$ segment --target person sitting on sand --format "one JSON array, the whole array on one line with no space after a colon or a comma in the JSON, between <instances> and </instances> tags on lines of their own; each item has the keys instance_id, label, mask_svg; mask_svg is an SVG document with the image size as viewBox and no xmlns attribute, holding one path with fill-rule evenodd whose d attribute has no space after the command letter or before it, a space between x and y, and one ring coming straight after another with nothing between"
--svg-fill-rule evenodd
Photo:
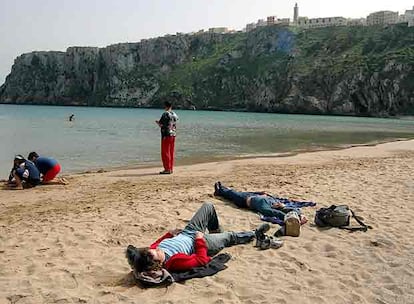
<instances>
[{"instance_id":1,"label":"person sitting on sand","mask_svg":"<svg viewBox=\"0 0 414 304\"><path fill-rule=\"evenodd\" d=\"M13 189L20 190L26 187L30 188L40 184L40 173L34 163L30 161L25 159L22 155L16 155L14 159L14 164L9 176L8 183L9 188Z\"/></svg>"},{"instance_id":2,"label":"person sitting on sand","mask_svg":"<svg viewBox=\"0 0 414 304\"><path fill-rule=\"evenodd\" d=\"M297 216L289 216L288 224L293 232L291 233L287 231L282 234L299 236L300 226L307 222L307 218L301 214L300 208L293 208L285 206L280 200L265 192L239 192L227 187L223 186L221 182L216 182L214 186L214 195L224 198L232 202L237 206L241 208L245 208L253 210L264 216L271 217L275 217L284 223L287 213L293 212L297 214Z\"/></svg>"},{"instance_id":3,"label":"person sitting on sand","mask_svg":"<svg viewBox=\"0 0 414 304\"><path fill-rule=\"evenodd\" d=\"M46 157L40 156L35 152L31 152L28 156L28 160L32 161L35 164L42 176L42 184L46 184L52 181L59 173L61 169L61 167L59 163L54 159L50 157ZM67 182L63 179L59 179L58 178L57 183L62 184L66 184Z\"/></svg>"},{"instance_id":4,"label":"person sitting on sand","mask_svg":"<svg viewBox=\"0 0 414 304\"><path fill-rule=\"evenodd\" d=\"M203 266L209 263L212 257L224 248L234 245L250 243L254 238L261 238L270 227L268 224L264 224L254 231L238 232L224 232L220 233L218 218L213 204L209 203L204 203L187 225L184 230L178 230L170 231L160 238L149 247L139 248L129 245L126 254L129 263L134 270L139 273L163 268L171 272L177 272L186 271L199 266ZM206 228L209 233L205 234Z\"/></svg>"}]
</instances>

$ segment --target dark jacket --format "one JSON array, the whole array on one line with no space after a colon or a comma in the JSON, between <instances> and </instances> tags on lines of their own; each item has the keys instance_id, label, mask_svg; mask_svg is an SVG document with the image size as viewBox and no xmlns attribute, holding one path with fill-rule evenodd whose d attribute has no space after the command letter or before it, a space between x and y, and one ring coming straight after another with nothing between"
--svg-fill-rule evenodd
<instances>
[{"instance_id":1,"label":"dark jacket","mask_svg":"<svg viewBox=\"0 0 414 304\"><path fill-rule=\"evenodd\" d=\"M159 121L159 124L161 128L161 134L162 138L167 137L173 136L174 138L176 135L176 124L178 120L178 118L177 114L172 111L167 111L162 114L162 115Z\"/></svg>"}]
</instances>

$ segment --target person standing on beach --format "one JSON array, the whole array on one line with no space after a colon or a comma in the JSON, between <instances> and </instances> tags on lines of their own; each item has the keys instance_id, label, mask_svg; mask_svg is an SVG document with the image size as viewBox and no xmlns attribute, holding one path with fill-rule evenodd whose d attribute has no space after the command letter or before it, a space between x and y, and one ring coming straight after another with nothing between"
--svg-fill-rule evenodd
<instances>
[{"instance_id":1,"label":"person standing on beach","mask_svg":"<svg viewBox=\"0 0 414 304\"><path fill-rule=\"evenodd\" d=\"M162 174L173 174L174 158L175 143L176 131L176 124L178 120L177 114L172 111L172 103L167 101L164 104L165 110L160 119L156 121L161 131L161 156L163 164L164 170L159 173Z\"/></svg>"}]
</instances>

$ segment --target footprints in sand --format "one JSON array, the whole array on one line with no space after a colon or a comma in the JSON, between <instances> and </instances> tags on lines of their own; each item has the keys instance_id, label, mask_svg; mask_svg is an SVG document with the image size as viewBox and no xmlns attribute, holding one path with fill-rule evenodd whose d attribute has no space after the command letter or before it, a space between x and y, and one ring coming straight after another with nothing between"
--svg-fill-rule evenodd
<instances>
[{"instance_id":1,"label":"footprints in sand","mask_svg":"<svg viewBox=\"0 0 414 304\"><path fill-rule=\"evenodd\" d=\"M23 299L29 296L30 295L15 294L17 295L12 295L7 297L8 303L13 304L14 304L21 300L22 299ZM1 301L0 303L2 303Z\"/></svg>"},{"instance_id":2,"label":"footprints in sand","mask_svg":"<svg viewBox=\"0 0 414 304\"><path fill-rule=\"evenodd\" d=\"M75 274L66 269L61 269L63 270L56 271L53 275L53 282L52 284L57 288L62 287L65 289L76 289L79 285Z\"/></svg>"},{"instance_id":3,"label":"footprints in sand","mask_svg":"<svg viewBox=\"0 0 414 304\"><path fill-rule=\"evenodd\" d=\"M407 181L414 169L408 158L403 170L399 168L401 160L389 158L376 162L361 159L360 164L343 159L328 165L269 165L264 166L248 165L244 171L232 170L223 177L246 190L263 189L285 196L293 194L299 198L308 198L324 205L347 203L370 224L376 228L367 233L350 233L336 229L320 230L307 223L300 238L285 238L285 246L277 250L260 251L248 245L225 249L234 256L228 264L229 268L212 277L194 280L164 288L145 290L135 286L123 253L127 244L147 245L163 234L166 229L183 225L203 200L213 200L209 195L216 177L211 176L206 180L202 174L187 177L173 176L173 180L159 181L159 177L128 177L119 182L99 176L99 182L91 184L88 179L79 178L65 189L64 196L56 197L49 188L41 192L39 201L21 203L15 196L10 200L1 200L0 238L0 303L172 303L275 303L332 304L341 303L414 304L414 262L414 240L409 230L412 192ZM237 229L253 228L260 222L255 215L215 200L220 217L226 228ZM314 209L305 209L305 214L312 222ZM71 192L76 183L76 193ZM246 183L245 174L250 176Z\"/></svg>"},{"instance_id":4,"label":"footprints in sand","mask_svg":"<svg viewBox=\"0 0 414 304\"><path fill-rule=\"evenodd\" d=\"M338 255L339 254L340 256L341 252L337 249L338 248L330 243L327 243L323 245L323 253L326 257L331 258L336 258Z\"/></svg>"}]
</instances>

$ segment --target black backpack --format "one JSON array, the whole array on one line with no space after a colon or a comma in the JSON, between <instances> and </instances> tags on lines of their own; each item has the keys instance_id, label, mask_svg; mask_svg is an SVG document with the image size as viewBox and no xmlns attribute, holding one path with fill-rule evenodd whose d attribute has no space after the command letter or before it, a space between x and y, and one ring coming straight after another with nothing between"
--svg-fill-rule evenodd
<instances>
[{"instance_id":1,"label":"black backpack","mask_svg":"<svg viewBox=\"0 0 414 304\"><path fill-rule=\"evenodd\" d=\"M341 205L337 206L333 205L327 208L321 208L316 211L315 218L315 224L320 227L335 227L351 231L362 231L366 232L368 229L372 229L372 227L367 225L359 218L355 214L347 205ZM350 226L351 217L357 221L360 226Z\"/></svg>"}]
</instances>

